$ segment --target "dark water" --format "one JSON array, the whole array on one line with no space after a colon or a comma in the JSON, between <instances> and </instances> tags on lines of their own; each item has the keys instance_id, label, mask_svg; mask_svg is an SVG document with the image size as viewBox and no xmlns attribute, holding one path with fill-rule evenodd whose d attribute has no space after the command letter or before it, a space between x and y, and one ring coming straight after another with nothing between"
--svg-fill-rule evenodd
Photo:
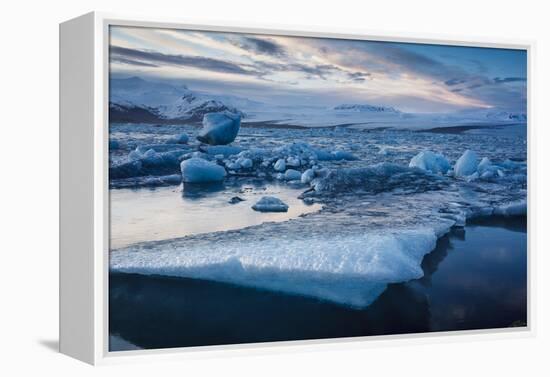
<instances>
[{"instance_id":1,"label":"dark water","mask_svg":"<svg viewBox=\"0 0 550 377\"><path fill-rule=\"evenodd\" d=\"M319 300L206 281L121 274L110 274L110 333L121 341L112 342L111 351L129 349L128 344L147 349L192 346L327 338L456 330L500 328L527 325L527 239L525 218L512 219L494 219L472 223L462 230L455 230L439 240L436 249L424 258L423 265L425 276L419 280L391 285L374 303L364 310L356 310Z\"/></svg>"}]
</instances>

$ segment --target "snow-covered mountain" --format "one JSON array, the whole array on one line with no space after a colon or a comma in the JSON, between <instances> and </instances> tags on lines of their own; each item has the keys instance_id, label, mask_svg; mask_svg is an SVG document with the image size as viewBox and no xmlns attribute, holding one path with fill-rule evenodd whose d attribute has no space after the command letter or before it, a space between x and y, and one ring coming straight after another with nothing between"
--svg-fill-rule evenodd
<instances>
[{"instance_id":1,"label":"snow-covered mountain","mask_svg":"<svg viewBox=\"0 0 550 377\"><path fill-rule=\"evenodd\" d=\"M243 112L230 104L231 96L223 96L224 100L189 90L185 85L173 85L165 83L144 80L138 77L110 80L110 122L158 122L162 123L182 121L189 122L200 122L206 113L227 111L245 116ZM242 102L247 100L236 98L234 102Z\"/></svg>"},{"instance_id":2,"label":"snow-covered mountain","mask_svg":"<svg viewBox=\"0 0 550 377\"><path fill-rule=\"evenodd\" d=\"M378 106L367 104L341 104L333 108L334 110L343 111L363 112L378 113L385 113L398 114L401 112L393 107Z\"/></svg>"},{"instance_id":3,"label":"snow-covered mountain","mask_svg":"<svg viewBox=\"0 0 550 377\"><path fill-rule=\"evenodd\" d=\"M511 121L526 122L527 120L527 114L520 112L497 111L495 112L488 112L486 115L487 119L503 121Z\"/></svg>"}]
</instances>

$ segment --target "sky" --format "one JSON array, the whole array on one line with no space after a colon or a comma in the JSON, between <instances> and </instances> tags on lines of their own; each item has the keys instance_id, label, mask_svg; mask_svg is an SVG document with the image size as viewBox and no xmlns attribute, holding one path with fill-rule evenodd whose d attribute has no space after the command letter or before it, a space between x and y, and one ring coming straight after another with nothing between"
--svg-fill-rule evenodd
<instances>
[{"instance_id":1,"label":"sky","mask_svg":"<svg viewBox=\"0 0 550 377\"><path fill-rule=\"evenodd\" d=\"M525 50L499 49L337 39L297 37L119 26L111 26L110 57L111 77L128 77L137 76L145 79L185 84L189 89L216 94L228 94L276 105L321 106L334 106L344 103L356 103L389 106L408 112L447 112L475 109L490 109L510 111L526 111L527 83L527 56Z\"/></svg>"}]
</instances>

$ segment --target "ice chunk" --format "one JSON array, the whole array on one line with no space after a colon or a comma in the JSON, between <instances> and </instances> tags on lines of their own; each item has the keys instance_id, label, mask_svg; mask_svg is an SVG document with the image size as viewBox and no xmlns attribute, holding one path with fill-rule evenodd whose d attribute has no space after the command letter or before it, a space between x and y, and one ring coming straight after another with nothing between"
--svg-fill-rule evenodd
<instances>
[{"instance_id":1,"label":"ice chunk","mask_svg":"<svg viewBox=\"0 0 550 377\"><path fill-rule=\"evenodd\" d=\"M460 177L466 177L470 176L477 171L478 163L478 157L476 153L470 150L466 150L463 154L457 161L454 167L454 172L455 176Z\"/></svg>"},{"instance_id":2,"label":"ice chunk","mask_svg":"<svg viewBox=\"0 0 550 377\"><path fill-rule=\"evenodd\" d=\"M412 158L409 164L409 167L416 167L429 172L436 173L445 174L451 167L447 159L443 155L429 151L422 151Z\"/></svg>"},{"instance_id":3,"label":"ice chunk","mask_svg":"<svg viewBox=\"0 0 550 377\"><path fill-rule=\"evenodd\" d=\"M485 171L480 175L480 178L485 179L489 179L494 177L495 175L495 173L493 171L489 170Z\"/></svg>"},{"instance_id":4,"label":"ice chunk","mask_svg":"<svg viewBox=\"0 0 550 377\"><path fill-rule=\"evenodd\" d=\"M162 164L162 157L153 149L148 149L143 155L141 160L143 164L143 166L148 167L152 167L157 166Z\"/></svg>"},{"instance_id":5,"label":"ice chunk","mask_svg":"<svg viewBox=\"0 0 550 377\"><path fill-rule=\"evenodd\" d=\"M109 175L110 179L118 179L134 177L140 175L143 167L141 160L134 160L126 162L110 167L109 171Z\"/></svg>"},{"instance_id":6,"label":"ice chunk","mask_svg":"<svg viewBox=\"0 0 550 377\"><path fill-rule=\"evenodd\" d=\"M228 202L230 204L237 204L243 201L245 201L245 199L242 199L242 198L238 196L235 196L231 198Z\"/></svg>"},{"instance_id":7,"label":"ice chunk","mask_svg":"<svg viewBox=\"0 0 550 377\"><path fill-rule=\"evenodd\" d=\"M292 169L288 169L285 173L285 180L289 181L296 180L300 180L302 175L299 171Z\"/></svg>"},{"instance_id":8,"label":"ice chunk","mask_svg":"<svg viewBox=\"0 0 550 377\"><path fill-rule=\"evenodd\" d=\"M527 199L522 199L520 200L511 202L498 206L494 210L494 214L504 216L525 216L527 213Z\"/></svg>"},{"instance_id":9,"label":"ice chunk","mask_svg":"<svg viewBox=\"0 0 550 377\"><path fill-rule=\"evenodd\" d=\"M301 163L299 158L294 156L289 156L286 161L286 165L292 167L298 167L302 164Z\"/></svg>"},{"instance_id":10,"label":"ice chunk","mask_svg":"<svg viewBox=\"0 0 550 377\"><path fill-rule=\"evenodd\" d=\"M315 175L315 173L313 169L307 169L301 176L301 182L304 184L308 184L314 179Z\"/></svg>"},{"instance_id":11,"label":"ice chunk","mask_svg":"<svg viewBox=\"0 0 550 377\"><path fill-rule=\"evenodd\" d=\"M491 168L492 164L489 158L485 157L480 161L480 162L477 168L478 172L481 173L482 173Z\"/></svg>"},{"instance_id":12,"label":"ice chunk","mask_svg":"<svg viewBox=\"0 0 550 377\"><path fill-rule=\"evenodd\" d=\"M289 206L276 197L264 196L257 203L252 206L252 209L262 212L287 212Z\"/></svg>"},{"instance_id":13,"label":"ice chunk","mask_svg":"<svg viewBox=\"0 0 550 377\"><path fill-rule=\"evenodd\" d=\"M277 160L274 166L274 169L279 172L285 171L286 167L286 164L284 159L280 159L278 160Z\"/></svg>"},{"instance_id":14,"label":"ice chunk","mask_svg":"<svg viewBox=\"0 0 550 377\"><path fill-rule=\"evenodd\" d=\"M248 158L239 157L236 161L236 163L240 165L241 167L245 169L249 169L252 168L253 164L252 160Z\"/></svg>"},{"instance_id":15,"label":"ice chunk","mask_svg":"<svg viewBox=\"0 0 550 377\"><path fill-rule=\"evenodd\" d=\"M190 158L190 159L183 161L180 166L181 167L182 179L184 183L202 183L222 181L226 175L225 169L215 163L199 158Z\"/></svg>"},{"instance_id":16,"label":"ice chunk","mask_svg":"<svg viewBox=\"0 0 550 377\"><path fill-rule=\"evenodd\" d=\"M221 113L208 113L203 116L203 127L200 131L197 137L198 140L204 143L214 145L223 145L228 144L234 141L239 131L241 119L240 115L227 112Z\"/></svg>"},{"instance_id":17,"label":"ice chunk","mask_svg":"<svg viewBox=\"0 0 550 377\"><path fill-rule=\"evenodd\" d=\"M167 140L167 143L176 144L185 144L188 142L189 138L186 133L181 133L181 134L173 136Z\"/></svg>"},{"instance_id":18,"label":"ice chunk","mask_svg":"<svg viewBox=\"0 0 550 377\"><path fill-rule=\"evenodd\" d=\"M228 161L226 164L227 169L232 171L239 170L241 167L240 163Z\"/></svg>"}]
</instances>

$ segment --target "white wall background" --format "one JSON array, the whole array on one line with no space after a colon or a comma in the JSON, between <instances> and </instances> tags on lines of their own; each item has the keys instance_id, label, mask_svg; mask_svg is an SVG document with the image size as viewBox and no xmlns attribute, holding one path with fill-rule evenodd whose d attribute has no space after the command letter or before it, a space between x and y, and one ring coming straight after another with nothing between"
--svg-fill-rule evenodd
<instances>
[{"instance_id":1,"label":"white wall background","mask_svg":"<svg viewBox=\"0 0 550 377\"><path fill-rule=\"evenodd\" d=\"M288 375L425 375L451 376L470 375L526 376L549 375L549 271L548 243L543 241L548 225L546 216L548 180L544 163L549 160L547 112L550 100L545 89L549 86L550 57L549 12L543 1L489 1L471 0L449 1L369 1L227 0L89 0L57 2L19 0L2 2L0 44L1 141L0 146L1 161L0 210L2 221L0 256L0 323L0 375L100 375L165 376L177 373L220 376L229 375L283 376ZM418 345L397 345L386 347L324 347L314 352L297 349L291 353L231 357L168 363L92 368L54 352L57 345L58 284L58 23L92 10L98 10L147 15L278 24L357 28L367 31L434 33L444 36L515 38L535 39L537 43L535 75L531 79L534 86L536 140L530 147L536 147L537 223L531 235L537 247L537 337L509 340L442 343L432 341Z\"/></svg>"}]
</instances>

